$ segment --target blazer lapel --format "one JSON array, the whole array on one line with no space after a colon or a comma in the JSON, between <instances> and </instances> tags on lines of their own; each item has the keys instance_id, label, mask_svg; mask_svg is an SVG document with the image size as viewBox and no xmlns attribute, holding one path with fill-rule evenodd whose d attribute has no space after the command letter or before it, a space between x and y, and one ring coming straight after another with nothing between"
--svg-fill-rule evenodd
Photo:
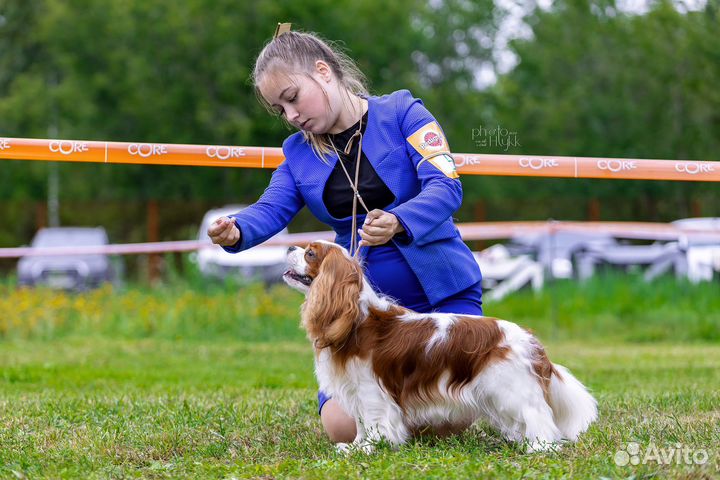
<instances>
[{"instance_id":1,"label":"blazer lapel","mask_svg":"<svg viewBox=\"0 0 720 480\"><path fill-rule=\"evenodd\" d=\"M377 103L377 97L373 96L368 96L368 123L366 131L366 138L363 138L363 150L378 175L396 197L396 202L399 195L398 188L400 186L386 180L393 177L393 170L397 170L397 165L393 165L393 162L382 162L391 150L395 147L387 133L383 131L382 119L386 117L386 112L380 111L380 107Z\"/></svg>"}]
</instances>

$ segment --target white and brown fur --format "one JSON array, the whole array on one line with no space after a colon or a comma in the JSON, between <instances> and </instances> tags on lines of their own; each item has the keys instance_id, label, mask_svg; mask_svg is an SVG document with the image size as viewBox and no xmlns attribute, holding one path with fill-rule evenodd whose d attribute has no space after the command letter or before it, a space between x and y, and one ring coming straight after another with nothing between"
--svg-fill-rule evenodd
<instances>
[{"instance_id":1,"label":"white and brown fur","mask_svg":"<svg viewBox=\"0 0 720 480\"><path fill-rule=\"evenodd\" d=\"M378 439L384 438L393 445L403 444L416 432L428 427L460 429L482 418L498 429L507 440L526 443L529 451L551 449L563 440L575 441L597 417L597 403L585 387L565 368L550 362L541 344L530 332L511 322L488 317L440 313L416 313L373 291L359 264L344 248L330 242L316 241L306 248L292 247L288 255L289 269L283 276L287 284L307 294L302 309L302 324L315 348L315 367L320 389L332 396L357 422L357 436L352 445L369 452ZM348 451L352 446L339 443L339 450Z\"/></svg>"}]
</instances>

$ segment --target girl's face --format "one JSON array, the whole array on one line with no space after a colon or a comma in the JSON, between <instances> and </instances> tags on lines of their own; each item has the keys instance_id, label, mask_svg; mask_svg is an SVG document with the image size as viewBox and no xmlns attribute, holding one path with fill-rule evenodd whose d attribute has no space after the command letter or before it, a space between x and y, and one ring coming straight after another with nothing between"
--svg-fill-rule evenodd
<instances>
[{"instance_id":1,"label":"girl's face","mask_svg":"<svg viewBox=\"0 0 720 480\"><path fill-rule=\"evenodd\" d=\"M343 106L336 80L329 68L324 62L318 61L314 72L309 76L302 73L279 74L271 72L264 75L258 85L261 95L271 106L291 124L297 128L316 134L335 133L343 130L336 128Z\"/></svg>"}]
</instances>

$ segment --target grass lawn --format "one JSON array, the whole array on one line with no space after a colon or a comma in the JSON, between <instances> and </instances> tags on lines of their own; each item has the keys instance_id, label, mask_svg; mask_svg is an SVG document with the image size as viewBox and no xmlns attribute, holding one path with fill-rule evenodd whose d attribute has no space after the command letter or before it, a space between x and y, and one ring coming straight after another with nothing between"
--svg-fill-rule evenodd
<instances>
[{"instance_id":1,"label":"grass lawn","mask_svg":"<svg viewBox=\"0 0 720 480\"><path fill-rule=\"evenodd\" d=\"M595 340L546 342L551 359L569 367L595 394L600 404L600 420L575 444L558 452L527 455L483 425L450 439L422 438L395 450L382 446L375 455L340 456L324 437L317 414L310 344L302 340L252 342L220 338L207 339L127 338L85 334L46 339L21 338L0 340L0 478L17 478L359 478L714 478L720 476L720 392L720 345L707 343L638 343ZM638 465L617 466L615 458L618 451L620 460L640 460ZM693 465L693 460L705 460L703 465Z\"/></svg>"}]
</instances>

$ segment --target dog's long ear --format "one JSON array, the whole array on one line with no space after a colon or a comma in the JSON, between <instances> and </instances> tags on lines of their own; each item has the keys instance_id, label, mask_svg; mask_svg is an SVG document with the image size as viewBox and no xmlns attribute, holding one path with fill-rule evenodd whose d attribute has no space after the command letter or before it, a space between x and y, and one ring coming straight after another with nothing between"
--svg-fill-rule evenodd
<instances>
[{"instance_id":1,"label":"dog's long ear","mask_svg":"<svg viewBox=\"0 0 720 480\"><path fill-rule=\"evenodd\" d=\"M339 346L345 343L360 315L359 298L362 285L362 269L356 261L347 257L340 249L330 248L322 262L318 275L313 282L303 309L303 324L309 335L319 349L329 346Z\"/></svg>"}]
</instances>

